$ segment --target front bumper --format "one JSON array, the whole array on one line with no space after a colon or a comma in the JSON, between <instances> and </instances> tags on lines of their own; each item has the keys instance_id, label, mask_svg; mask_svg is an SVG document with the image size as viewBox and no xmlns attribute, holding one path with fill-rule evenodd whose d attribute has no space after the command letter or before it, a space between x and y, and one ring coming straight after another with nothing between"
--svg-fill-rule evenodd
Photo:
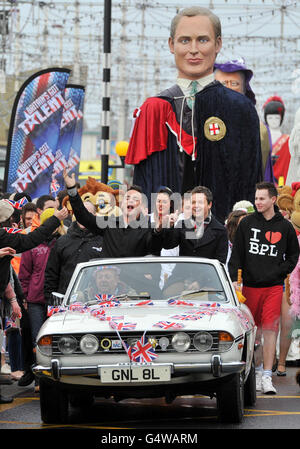
<instances>
[{"instance_id":1,"label":"front bumper","mask_svg":"<svg viewBox=\"0 0 300 449\"><path fill-rule=\"evenodd\" d=\"M220 377L225 374L229 374L241 372L245 369L245 362L241 361L237 362L222 362L220 355L212 355L210 363L155 363L154 366L171 366L171 374L177 373L188 374L200 373L209 374L216 378ZM99 375L99 368L116 367L121 367L129 364L116 364L112 365L106 364L90 366L61 366L59 359L52 359L50 366L35 365L33 368L33 373L39 377L44 377L51 378L54 380L59 380L63 376L78 376Z\"/></svg>"}]
</instances>

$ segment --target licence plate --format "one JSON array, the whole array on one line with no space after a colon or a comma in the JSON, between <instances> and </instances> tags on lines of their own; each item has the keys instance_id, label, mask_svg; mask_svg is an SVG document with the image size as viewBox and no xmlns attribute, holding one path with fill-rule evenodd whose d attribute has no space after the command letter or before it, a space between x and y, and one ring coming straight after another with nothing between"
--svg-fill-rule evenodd
<instances>
[{"instance_id":1,"label":"licence plate","mask_svg":"<svg viewBox=\"0 0 300 449\"><path fill-rule=\"evenodd\" d=\"M100 377L102 383L111 383L146 382L150 382L169 381L171 378L171 366L150 366L133 366L111 367L100 367Z\"/></svg>"}]
</instances>

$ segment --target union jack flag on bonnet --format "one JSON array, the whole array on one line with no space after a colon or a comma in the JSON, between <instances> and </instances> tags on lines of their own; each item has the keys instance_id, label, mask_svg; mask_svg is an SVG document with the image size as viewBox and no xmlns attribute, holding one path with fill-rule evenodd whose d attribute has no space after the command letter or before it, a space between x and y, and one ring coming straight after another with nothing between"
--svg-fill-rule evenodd
<instances>
[{"instance_id":1,"label":"union jack flag on bonnet","mask_svg":"<svg viewBox=\"0 0 300 449\"><path fill-rule=\"evenodd\" d=\"M196 305L195 304L190 302L186 302L186 301L178 299L170 299L169 301L168 299L168 304L173 306L174 305L192 306Z\"/></svg>"},{"instance_id":2,"label":"union jack flag on bonnet","mask_svg":"<svg viewBox=\"0 0 300 449\"><path fill-rule=\"evenodd\" d=\"M113 329L120 331L134 330L137 324L138 323L133 323L125 322L117 323L113 321L110 321L109 324L109 326Z\"/></svg>"},{"instance_id":3,"label":"union jack flag on bonnet","mask_svg":"<svg viewBox=\"0 0 300 449\"><path fill-rule=\"evenodd\" d=\"M170 329L179 329L184 328L184 325L180 323L171 322L167 321L161 321L152 325L154 326L152 327L158 327L165 330Z\"/></svg>"}]
</instances>

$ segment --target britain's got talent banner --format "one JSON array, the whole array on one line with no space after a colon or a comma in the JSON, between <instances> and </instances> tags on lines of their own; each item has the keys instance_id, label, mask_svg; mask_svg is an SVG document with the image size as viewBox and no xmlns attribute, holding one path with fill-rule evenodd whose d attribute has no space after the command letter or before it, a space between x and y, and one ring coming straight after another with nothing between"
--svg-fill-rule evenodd
<instances>
[{"instance_id":1,"label":"britain's got talent banner","mask_svg":"<svg viewBox=\"0 0 300 449\"><path fill-rule=\"evenodd\" d=\"M50 193L55 197L59 191L64 189L63 169L67 168L68 172L74 172L78 176L80 156L83 125L83 113L84 95L85 91L83 86L77 85L67 85L65 91L65 101L61 124L60 134L57 146L55 161L53 165L52 180L50 187Z\"/></svg>"},{"instance_id":2,"label":"britain's got talent banner","mask_svg":"<svg viewBox=\"0 0 300 449\"><path fill-rule=\"evenodd\" d=\"M70 73L70 69L51 68L39 72L31 76L23 85L18 93L14 103L11 119L6 160L5 181L5 188L7 192L21 192L26 191L33 199L45 194L49 194L51 179L60 132L61 122L65 100L64 95L65 89Z\"/></svg>"}]
</instances>

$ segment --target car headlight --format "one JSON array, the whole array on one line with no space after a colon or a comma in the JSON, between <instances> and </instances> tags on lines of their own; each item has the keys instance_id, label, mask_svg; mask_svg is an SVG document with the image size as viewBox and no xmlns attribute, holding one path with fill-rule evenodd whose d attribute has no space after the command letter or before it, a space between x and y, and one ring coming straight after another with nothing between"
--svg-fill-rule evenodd
<instances>
[{"instance_id":1,"label":"car headlight","mask_svg":"<svg viewBox=\"0 0 300 449\"><path fill-rule=\"evenodd\" d=\"M99 347L99 343L97 338L96 337L96 336L89 334L87 334L83 336L80 341L80 348L82 351L83 352L88 355L93 354L97 351Z\"/></svg>"},{"instance_id":2,"label":"car headlight","mask_svg":"<svg viewBox=\"0 0 300 449\"><path fill-rule=\"evenodd\" d=\"M66 355L68 354L72 354L76 350L77 346L77 341L74 337L70 336L64 336L59 339L57 344L60 351L62 353Z\"/></svg>"},{"instance_id":3,"label":"car headlight","mask_svg":"<svg viewBox=\"0 0 300 449\"><path fill-rule=\"evenodd\" d=\"M199 333L195 334L193 341L193 343L195 347L198 351L203 352L210 350L213 344L213 338L211 334L207 332L197 332Z\"/></svg>"},{"instance_id":4,"label":"car headlight","mask_svg":"<svg viewBox=\"0 0 300 449\"><path fill-rule=\"evenodd\" d=\"M189 335L183 332L177 332L172 338L172 345L174 349L178 352L184 352L188 350L190 346L191 342Z\"/></svg>"},{"instance_id":5,"label":"car headlight","mask_svg":"<svg viewBox=\"0 0 300 449\"><path fill-rule=\"evenodd\" d=\"M219 334L219 351L225 351L230 349L232 345L234 340L233 336L229 333L228 332L220 331Z\"/></svg>"},{"instance_id":6,"label":"car headlight","mask_svg":"<svg viewBox=\"0 0 300 449\"><path fill-rule=\"evenodd\" d=\"M40 351L43 355L50 356L52 355L52 336L42 336L44 337L40 338L37 344L38 347Z\"/></svg>"}]
</instances>

